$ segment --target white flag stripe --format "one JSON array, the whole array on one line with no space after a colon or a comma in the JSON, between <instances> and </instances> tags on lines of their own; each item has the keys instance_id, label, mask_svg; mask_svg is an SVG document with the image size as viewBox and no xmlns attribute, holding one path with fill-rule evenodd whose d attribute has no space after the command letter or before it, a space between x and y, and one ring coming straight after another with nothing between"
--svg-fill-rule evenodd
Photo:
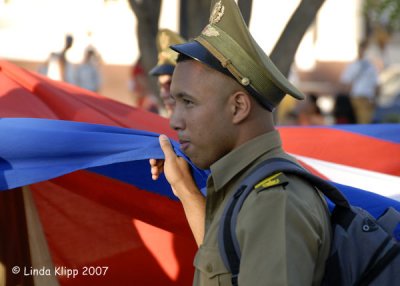
<instances>
[{"instance_id":1,"label":"white flag stripe","mask_svg":"<svg viewBox=\"0 0 400 286\"><path fill-rule=\"evenodd\" d=\"M320 160L308 157L292 154L294 156L298 159L309 165L322 174L326 176L330 180L341 184L350 186L365 190L400 201L400 177L367 170L330 162Z\"/></svg>"}]
</instances>

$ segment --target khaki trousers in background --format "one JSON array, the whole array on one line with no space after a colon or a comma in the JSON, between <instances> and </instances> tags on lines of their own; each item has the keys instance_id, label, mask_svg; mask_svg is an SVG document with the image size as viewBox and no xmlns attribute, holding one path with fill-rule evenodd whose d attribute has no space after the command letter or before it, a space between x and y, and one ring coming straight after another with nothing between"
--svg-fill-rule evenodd
<instances>
[{"instance_id":1,"label":"khaki trousers in background","mask_svg":"<svg viewBox=\"0 0 400 286\"><path fill-rule=\"evenodd\" d=\"M366 97L351 97L351 100L355 114L356 118L358 124L366 124L371 123L374 110L374 105L370 99Z\"/></svg>"}]
</instances>

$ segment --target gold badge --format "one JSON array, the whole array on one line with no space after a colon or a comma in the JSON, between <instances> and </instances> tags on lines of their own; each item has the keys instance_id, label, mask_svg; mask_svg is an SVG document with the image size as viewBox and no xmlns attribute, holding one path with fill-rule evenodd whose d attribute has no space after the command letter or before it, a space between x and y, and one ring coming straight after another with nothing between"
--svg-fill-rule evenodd
<instances>
[{"instance_id":1,"label":"gold badge","mask_svg":"<svg viewBox=\"0 0 400 286\"><path fill-rule=\"evenodd\" d=\"M219 36L219 33L214 27L209 24L203 29L202 34L206 36L211 37Z\"/></svg>"},{"instance_id":2,"label":"gold badge","mask_svg":"<svg viewBox=\"0 0 400 286\"><path fill-rule=\"evenodd\" d=\"M212 12L209 19L209 24L203 29L202 34L206 36L211 37L219 36L219 32L211 25L218 23L222 18L223 17L225 8L221 1L220 1L215 4Z\"/></svg>"},{"instance_id":3,"label":"gold badge","mask_svg":"<svg viewBox=\"0 0 400 286\"><path fill-rule=\"evenodd\" d=\"M215 24L219 22L220 21L224 14L225 7L222 5L221 1L220 1L215 4L212 12L209 19L209 23L211 24Z\"/></svg>"}]
</instances>

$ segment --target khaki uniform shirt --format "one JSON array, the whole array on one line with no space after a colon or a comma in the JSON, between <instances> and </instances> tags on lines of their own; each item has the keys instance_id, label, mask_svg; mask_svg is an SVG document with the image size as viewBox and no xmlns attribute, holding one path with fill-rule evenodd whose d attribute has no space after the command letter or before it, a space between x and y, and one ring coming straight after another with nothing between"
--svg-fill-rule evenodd
<instances>
[{"instance_id":1,"label":"khaki uniform shirt","mask_svg":"<svg viewBox=\"0 0 400 286\"><path fill-rule=\"evenodd\" d=\"M330 247L331 232L329 220L329 215L325 202L317 191L310 185L298 177L282 174L281 179L285 180L287 184L281 184L266 188L260 191L253 190L245 201L239 214L236 231L241 251L240 271L238 281L240 286L276 285L320 285ZM203 243L198 250L194 260L195 274L193 285L231 285L231 275L224 265L219 253L217 241L220 219L228 197L237 189L240 183L258 163L273 157L281 157L294 160L282 150L280 137L278 131L273 131L258 137L248 142L226 155L211 166L211 174L207 183L206 219L205 224L206 229Z\"/></svg>"}]
</instances>

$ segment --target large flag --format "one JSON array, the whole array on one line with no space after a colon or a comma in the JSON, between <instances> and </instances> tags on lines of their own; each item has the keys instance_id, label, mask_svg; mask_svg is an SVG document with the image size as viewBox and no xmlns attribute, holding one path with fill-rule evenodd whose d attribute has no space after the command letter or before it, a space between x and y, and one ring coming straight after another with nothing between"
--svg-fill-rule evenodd
<instances>
[{"instance_id":1,"label":"large flag","mask_svg":"<svg viewBox=\"0 0 400 286\"><path fill-rule=\"evenodd\" d=\"M197 248L179 203L168 197L152 193L125 182L84 170L29 186L39 215L54 266L75 269L90 266L109 267L104 275L80 275L73 279L62 275L56 276L61 285L149 285L190 285L193 277L193 257ZM99 95L62 82L53 81L38 74L27 71L5 61L0 61L0 118L13 117L42 118L92 123L123 127L165 134L174 139L177 135L169 127L168 121L154 114L122 104ZM7 277L14 276L8 268Z\"/></svg>"},{"instance_id":2,"label":"large flag","mask_svg":"<svg viewBox=\"0 0 400 286\"><path fill-rule=\"evenodd\" d=\"M104 125L91 124L68 121L26 118L3 118L0 122L0 132L7 135L0 143L1 169L0 190L14 188L51 179L76 171L84 169L131 184L137 187L174 198L166 181L162 179L155 182L151 180L148 161L151 158L163 158L163 154L159 146L158 139L159 134L150 132ZM355 187L394 199L400 199L398 187L399 183L399 165L396 159L400 152L397 136L400 130L400 125L379 125L363 126L352 126L349 133L350 126L336 127L280 128L281 133L287 138L285 148L315 173L335 182ZM191 165L195 177L200 189L205 186L208 173ZM172 141L176 153L191 163L180 150L177 143ZM335 147L342 143L339 155ZM361 147L354 150L352 144L356 144Z\"/></svg>"},{"instance_id":3,"label":"large flag","mask_svg":"<svg viewBox=\"0 0 400 286\"><path fill-rule=\"evenodd\" d=\"M162 158L157 139L159 132L175 138L166 121L158 116L111 101L100 96L63 83L55 82L23 70L5 62L1 62L0 83L0 117L39 117L59 120L27 119L0 119L0 132L7 135L0 143L0 190L30 184L44 230L54 264L74 269L90 266L108 266L107 275L99 276L57 277L62 285L145 285L149 284L170 285L190 285L193 272L192 262L195 246L180 205L173 196L166 181L153 182L150 177L148 158ZM377 216L390 204L400 209L400 203L394 200L400 198L400 140L399 125L340 126L338 127L281 127L280 131L285 149L305 164L311 171L337 183L354 204L366 208ZM192 166L199 187L204 186L207 173ZM176 153L180 152L175 144Z\"/></svg>"}]
</instances>

